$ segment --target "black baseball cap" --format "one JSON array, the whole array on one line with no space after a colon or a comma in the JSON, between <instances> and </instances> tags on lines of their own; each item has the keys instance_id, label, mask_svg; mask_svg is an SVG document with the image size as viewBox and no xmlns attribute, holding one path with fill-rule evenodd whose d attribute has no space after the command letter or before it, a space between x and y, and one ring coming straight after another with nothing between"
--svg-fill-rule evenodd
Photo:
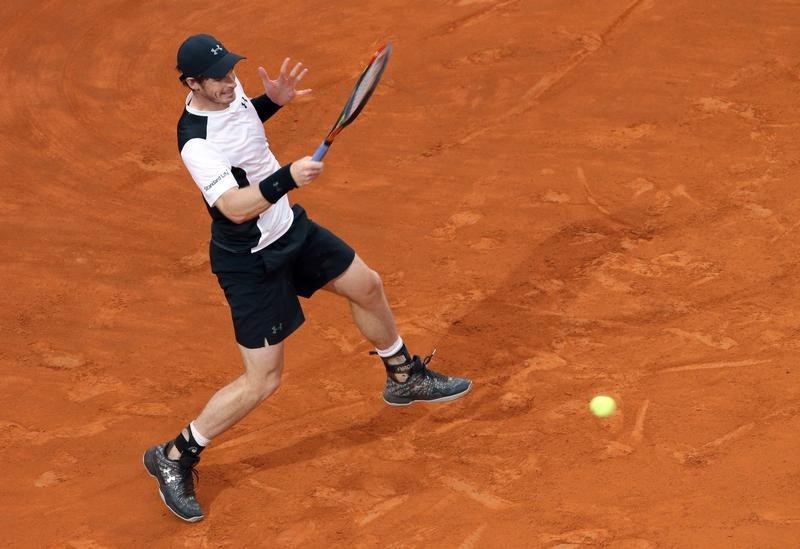
<instances>
[{"instance_id":1,"label":"black baseball cap","mask_svg":"<svg viewBox=\"0 0 800 549\"><path fill-rule=\"evenodd\" d=\"M207 34L199 34L188 37L179 47L177 55L177 67L181 72L180 80L184 80L188 77L197 77L222 78L233 68L236 63L245 57L229 51L215 38Z\"/></svg>"}]
</instances>

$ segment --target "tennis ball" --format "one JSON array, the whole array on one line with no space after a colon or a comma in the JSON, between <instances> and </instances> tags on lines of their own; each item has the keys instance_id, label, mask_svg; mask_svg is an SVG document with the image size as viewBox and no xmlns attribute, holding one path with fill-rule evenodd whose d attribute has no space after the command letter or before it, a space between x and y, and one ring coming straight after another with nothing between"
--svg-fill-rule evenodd
<instances>
[{"instance_id":1,"label":"tennis ball","mask_svg":"<svg viewBox=\"0 0 800 549\"><path fill-rule=\"evenodd\" d=\"M616 405L615 401L612 397L605 395L597 395L590 401L589 408L594 415L598 417L607 417L614 413L616 409Z\"/></svg>"}]
</instances>

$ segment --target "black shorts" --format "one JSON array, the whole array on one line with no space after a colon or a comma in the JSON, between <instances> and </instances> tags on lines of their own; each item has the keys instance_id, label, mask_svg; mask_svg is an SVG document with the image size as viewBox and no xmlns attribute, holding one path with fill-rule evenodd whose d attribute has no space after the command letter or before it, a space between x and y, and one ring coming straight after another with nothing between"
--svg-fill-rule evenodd
<instances>
[{"instance_id":1,"label":"black shorts","mask_svg":"<svg viewBox=\"0 0 800 549\"><path fill-rule=\"evenodd\" d=\"M275 242L256 253L233 253L211 243L210 248L211 269L216 276L230 306L236 341L245 348L258 348L279 343L298 328L305 321L298 296L308 298L317 290L342 274L351 264L355 256L354 250L337 236L308 218L304 209L296 203L292 208L294 220L289 230Z\"/></svg>"}]
</instances>

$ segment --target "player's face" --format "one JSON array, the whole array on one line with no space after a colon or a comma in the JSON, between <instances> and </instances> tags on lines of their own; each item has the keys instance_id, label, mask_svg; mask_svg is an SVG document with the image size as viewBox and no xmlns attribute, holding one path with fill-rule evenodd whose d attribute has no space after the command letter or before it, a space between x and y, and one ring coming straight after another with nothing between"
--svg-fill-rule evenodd
<instances>
[{"instance_id":1,"label":"player's face","mask_svg":"<svg viewBox=\"0 0 800 549\"><path fill-rule=\"evenodd\" d=\"M195 93L201 95L203 99L224 108L235 100L235 74L232 69L225 77L218 79L208 78L201 82L195 81L196 85L192 87Z\"/></svg>"}]
</instances>

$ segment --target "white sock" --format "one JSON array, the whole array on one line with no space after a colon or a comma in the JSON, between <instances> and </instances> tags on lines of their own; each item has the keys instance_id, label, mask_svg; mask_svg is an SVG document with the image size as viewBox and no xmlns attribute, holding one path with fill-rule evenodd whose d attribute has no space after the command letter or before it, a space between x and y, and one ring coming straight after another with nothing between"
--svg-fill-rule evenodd
<instances>
[{"instance_id":1,"label":"white sock","mask_svg":"<svg viewBox=\"0 0 800 549\"><path fill-rule=\"evenodd\" d=\"M392 356L399 352L403 345L403 340L399 335L397 339L389 348L383 350L375 348L375 350L378 355L383 358L387 358Z\"/></svg>"},{"instance_id":2,"label":"white sock","mask_svg":"<svg viewBox=\"0 0 800 549\"><path fill-rule=\"evenodd\" d=\"M199 432L194 423L195 422L191 422L189 426L191 430L191 433L197 443L204 447L208 446L212 440L207 438Z\"/></svg>"}]
</instances>

